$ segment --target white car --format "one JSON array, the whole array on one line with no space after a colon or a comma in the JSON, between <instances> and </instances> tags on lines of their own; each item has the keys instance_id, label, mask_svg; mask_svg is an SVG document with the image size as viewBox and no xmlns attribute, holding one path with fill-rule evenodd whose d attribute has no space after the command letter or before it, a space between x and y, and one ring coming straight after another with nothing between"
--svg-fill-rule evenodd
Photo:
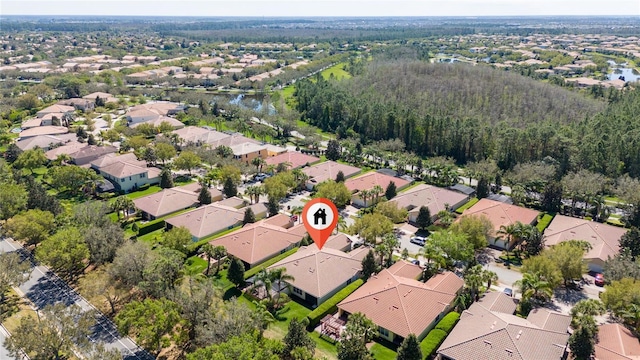
<instances>
[{"instance_id":1,"label":"white car","mask_svg":"<svg viewBox=\"0 0 640 360\"><path fill-rule=\"evenodd\" d=\"M424 246L426 241L427 240L423 237L419 236L414 236L410 238L410 242L417 245Z\"/></svg>"}]
</instances>

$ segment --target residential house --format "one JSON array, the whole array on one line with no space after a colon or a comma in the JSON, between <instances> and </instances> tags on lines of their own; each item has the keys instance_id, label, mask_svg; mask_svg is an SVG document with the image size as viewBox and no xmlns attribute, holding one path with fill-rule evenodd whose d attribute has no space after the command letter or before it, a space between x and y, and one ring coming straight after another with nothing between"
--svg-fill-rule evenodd
<instances>
[{"instance_id":1,"label":"residential house","mask_svg":"<svg viewBox=\"0 0 640 360\"><path fill-rule=\"evenodd\" d=\"M491 200L484 198L470 208L464 211L462 216L479 215L485 215L494 226L494 237L502 226L508 226L519 222L526 224L534 225L537 223L538 211L514 205ZM506 240L493 237L489 239L489 245L504 249ZM515 245L515 239L513 239L508 245L508 249Z\"/></svg>"},{"instance_id":2,"label":"residential house","mask_svg":"<svg viewBox=\"0 0 640 360\"><path fill-rule=\"evenodd\" d=\"M207 237L235 227L241 225L244 217L245 208L237 208L227 205L222 201L202 206L193 210L180 214L165 220L168 229L175 227L184 226L190 231L193 241L198 241ZM266 215L266 206L260 203L249 206L252 210L257 218L262 217Z\"/></svg>"},{"instance_id":3,"label":"residential house","mask_svg":"<svg viewBox=\"0 0 640 360\"><path fill-rule=\"evenodd\" d=\"M153 120L162 116L168 116L177 114L185 110L185 106L177 103L169 102L151 102L135 106L129 109L126 115L129 124L133 124Z\"/></svg>"},{"instance_id":4,"label":"residential house","mask_svg":"<svg viewBox=\"0 0 640 360\"><path fill-rule=\"evenodd\" d=\"M229 254L234 256L244 262L245 269L249 269L261 263L287 251L297 246L302 239L303 235L292 229L303 228L303 225L298 225L291 228L286 228L279 226L270 224L265 220L252 224L247 224L242 228L231 233L210 241L213 246L224 246Z\"/></svg>"},{"instance_id":5,"label":"residential house","mask_svg":"<svg viewBox=\"0 0 640 360\"><path fill-rule=\"evenodd\" d=\"M283 154L287 152L287 149L284 147L282 147L275 145L267 143L263 143L266 148L267 152L267 157L272 157Z\"/></svg>"},{"instance_id":6,"label":"residential house","mask_svg":"<svg viewBox=\"0 0 640 360\"><path fill-rule=\"evenodd\" d=\"M110 102L117 103L118 99L111 94L109 93L99 92L95 92L93 93L92 93L82 97L84 99L92 100L92 101L96 102L96 99L99 98L104 101L105 104Z\"/></svg>"},{"instance_id":7,"label":"residential house","mask_svg":"<svg viewBox=\"0 0 640 360\"><path fill-rule=\"evenodd\" d=\"M44 135L31 137L17 141L16 144L23 151L32 149L37 147L43 149L45 152L49 150L53 147L57 147L71 142L76 143L77 134L70 133L72 134L66 133L68 134L54 135Z\"/></svg>"},{"instance_id":8,"label":"residential house","mask_svg":"<svg viewBox=\"0 0 640 360\"><path fill-rule=\"evenodd\" d=\"M278 165L282 163L289 164L291 169L301 168L307 165L313 164L320 161L320 158L298 152L286 152L275 156L269 157L265 160L268 165Z\"/></svg>"},{"instance_id":9,"label":"residential house","mask_svg":"<svg viewBox=\"0 0 640 360\"><path fill-rule=\"evenodd\" d=\"M84 147L73 153L68 154L70 157L72 163L79 166L89 164L93 161L107 154L112 154L116 152L117 148L113 146L104 146L88 145Z\"/></svg>"},{"instance_id":10,"label":"residential house","mask_svg":"<svg viewBox=\"0 0 640 360\"><path fill-rule=\"evenodd\" d=\"M134 128L142 124L146 124L150 125L154 127L159 127L162 123L166 123L170 125L174 129L180 129L185 127L184 123L174 118L169 117L165 116L158 116L146 121L142 122L134 123L129 127Z\"/></svg>"},{"instance_id":11,"label":"residential house","mask_svg":"<svg viewBox=\"0 0 640 360\"><path fill-rule=\"evenodd\" d=\"M619 240L627 231L626 229L610 225L587 220L560 215L556 215L544 232L545 240L545 245L548 247L570 240L581 240L586 241L591 245L591 249L585 254L584 259L587 261L589 269L596 272L602 272L604 263L609 257L613 257L618 254L620 249Z\"/></svg>"},{"instance_id":12,"label":"residential house","mask_svg":"<svg viewBox=\"0 0 640 360\"><path fill-rule=\"evenodd\" d=\"M415 334L420 341L450 309L458 293L462 289L464 281L451 272L446 272L436 275L424 283L404 275L423 271L419 267L401 259L388 269L384 269L379 273L373 276L363 285L337 305L341 316L359 312L363 314L378 326L379 336L394 343L399 343L410 334Z\"/></svg>"},{"instance_id":13,"label":"residential house","mask_svg":"<svg viewBox=\"0 0 640 360\"><path fill-rule=\"evenodd\" d=\"M438 359L445 360L473 360L480 358L496 360L511 360L566 359L567 342L569 337L568 329L571 321L571 317L543 308L533 309L526 319L513 315L516 305L512 298L501 292L490 292L462 313L458 323L438 349Z\"/></svg>"},{"instance_id":14,"label":"residential house","mask_svg":"<svg viewBox=\"0 0 640 360\"><path fill-rule=\"evenodd\" d=\"M141 211L143 220L154 220L182 210L197 206L199 205L199 195L201 185L197 183L193 183L184 186L168 188L156 193L133 200L136 208ZM209 191L212 197L212 202L222 200L222 193L218 190L210 187Z\"/></svg>"},{"instance_id":15,"label":"residential house","mask_svg":"<svg viewBox=\"0 0 640 360\"><path fill-rule=\"evenodd\" d=\"M71 99L61 100L56 104L62 105L71 106L76 109L85 112L93 111L95 108L95 101L83 98L69 98Z\"/></svg>"},{"instance_id":16,"label":"residential house","mask_svg":"<svg viewBox=\"0 0 640 360\"><path fill-rule=\"evenodd\" d=\"M256 158L260 158L264 159L267 158L267 150L265 146L249 142L245 142L240 144L231 146L235 159L239 160L247 164L251 164L252 160Z\"/></svg>"},{"instance_id":17,"label":"residential house","mask_svg":"<svg viewBox=\"0 0 640 360\"><path fill-rule=\"evenodd\" d=\"M143 220L153 220L171 214L175 212L193 207L199 204L198 198L198 194L193 192L177 188L167 188L159 192L133 200L135 206L141 213Z\"/></svg>"},{"instance_id":18,"label":"residential house","mask_svg":"<svg viewBox=\"0 0 640 360\"><path fill-rule=\"evenodd\" d=\"M597 341L595 345L595 360L640 360L640 343L634 333L619 323L599 325Z\"/></svg>"},{"instance_id":19,"label":"residential house","mask_svg":"<svg viewBox=\"0 0 640 360\"><path fill-rule=\"evenodd\" d=\"M476 190L473 188L459 183L449 187L449 189L466 195L469 199L476 194Z\"/></svg>"},{"instance_id":20,"label":"residential house","mask_svg":"<svg viewBox=\"0 0 640 360\"><path fill-rule=\"evenodd\" d=\"M67 127L59 126L38 126L23 130L19 134L19 139L24 139L33 137L37 136L50 135L54 135L52 136L59 135L69 133L69 129Z\"/></svg>"},{"instance_id":21,"label":"residential house","mask_svg":"<svg viewBox=\"0 0 640 360\"><path fill-rule=\"evenodd\" d=\"M69 114L74 112L75 108L72 106L63 105L59 104L55 104L41 110L36 113L36 117L41 118L45 115L50 113L54 113Z\"/></svg>"},{"instance_id":22,"label":"residential house","mask_svg":"<svg viewBox=\"0 0 640 360\"><path fill-rule=\"evenodd\" d=\"M339 163L332 161L327 161L307 167L302 170L309 178L307 183L307 187L310 191L317 185L327 180L335 180L338 173L341 171L347 179L360 173L361 169L352 166Z\"/></svg>"},{"instance_id":23,"label":"residential house","mask_svg":"<svg viewBox=\"0 0 640 360\"><path fill-rule=\"evenodd\" d=\"M144 185L151 185L159 183L161 170L154 167L147 167L145 162L136 160L134 155L128 154L120 156L116 156L111 154L108 154L100 158L96 159L91 163L91 167L97 170L102 176L113 184L116 190L123 192L129 192L135 190Z\"/></svg>"},{"instance_id":24,"label":"residential house","mask_svg":"<svg viewBox=\"0 0 640 360\"><path fill-rule=\"evenodd\" d=\"M382 187L382 193L378 195L380 200L384 196L384 192L392 181L395 185L398 192L412 183L406 179L392 176L378 172L370 172L358 177L349 179L345 181L345 186L353 193L352 200L352 204L364 207L374 204L375 200L372 196L365 199L362 199L361 192L365 190L370 190L377 186Z\"/></svg>"},{"instance_id":25,"label":"residential house","mask_svg":"<svg viewBox=\"0 0 640 360\"><path fill-rule=\"evenodd\" d=\"M325 247L321 250L315 245L302 247L294 254L272 265L267 269L285 268L287 274L295 278L286 282L290 287L290 294L297 297L310 304L318 306L346 286L361 276L362 260L369 250L368 248L360 248L349 253Z\"/></svg>"},{"instance_id":26,"label":"residential house","mask_svg":"<svg viewBox=\"0 0 640 360\"><path fill-rule=\"evenodd\" d=\"M409 213L409 221L415 223L421 207L424 206L428 208L434 221L440 211L447 210L454 211L468 201L468 196L454 191L425 184L421 184L403 193L399 194L389 201L396 203L399 208L407 209Z\"/></svg>"}]
</instances>

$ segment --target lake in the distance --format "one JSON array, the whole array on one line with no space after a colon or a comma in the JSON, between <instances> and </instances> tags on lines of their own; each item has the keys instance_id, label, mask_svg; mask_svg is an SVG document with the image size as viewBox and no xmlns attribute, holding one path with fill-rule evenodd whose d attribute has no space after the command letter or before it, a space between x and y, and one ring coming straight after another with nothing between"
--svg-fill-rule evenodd
<instances>
[{"instance_id":1,"label":"lake in the distance","mask_svg":"<svg viewBox=\"0 0 640 360\"><path fill-rule=\"evenodd\" d=\"M636 70L631 68L627 68L628 64L626 63L621 64L617 64L609 59L608 63L612 66L612 72L608 74L608 79L613 80L617 79L621 76L624 77L625 82L635 82L640 80L640 73Z\"/></svg>"}]
</instances>

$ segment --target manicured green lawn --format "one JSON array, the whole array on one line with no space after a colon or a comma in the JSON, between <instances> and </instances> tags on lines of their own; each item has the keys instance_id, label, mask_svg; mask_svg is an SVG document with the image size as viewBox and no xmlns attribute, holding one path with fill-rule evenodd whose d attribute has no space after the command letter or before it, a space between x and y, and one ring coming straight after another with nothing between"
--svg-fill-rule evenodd
<instances>
[{"instance_id":1,"label":"manicured green lawn","mask_svg":"<svg viewBox=\"0 0 640 360\"><path fill-rule=\"evenodd\" d=\"M335 65L322 71L321 74L322 75L324 79L328 80L331 76L333 73L333 77L337 80L347 79L351 78L351 75L342 68L347 64L345 63L339 63Z\"/></svg>"},{"instance_id":2,"label":"manicured green lawn","mask_svg":"<svg viewBox=\"0 0 640 360\"><path fill-rule=\"evenodd\" d=\"M156 186L151 186L147 189L126 194L127 197L132 200L145 196L156 193L162 190L160 186L154 185Z\"/></svg>"},{"instance_id":3,"label":"manicured green lawn","mask_svg":"<svg viewBox=\"0 0 640 360\"><path fill-rule=\"evenodd\" d=\"M379 360L392 360L396 359L397 355L396 351L393 350L381 344L376 342L370 349L374 356L374 359Z\"/></svg>"},{"instance_id":4,"label":"manicured green lawn","mask_svg":"<svg viewBox=\"0 0 640 360\"><path fill-rule=\"evenodd\" d=\"M138 237L137 240L145 242L152 246L158 243L160 238L161 238L164 231L164 229L159 229ZM131 231L128 235L132 236L136 234ZM125 229L125 235L127 235L127 231Z\"/></svg>"},{"instance_id":5,"label":"manicured green lawn","mask_svg":"<svg viewBox=\"0 0 640 360\"><path fill-rule=\"evenodd\" d=\"M207 267L207 261L202 258L198 256L192 256L187 259L185 263L184 268L186 273L192 275L203 273Z\"/></svg>"}]
</instances>

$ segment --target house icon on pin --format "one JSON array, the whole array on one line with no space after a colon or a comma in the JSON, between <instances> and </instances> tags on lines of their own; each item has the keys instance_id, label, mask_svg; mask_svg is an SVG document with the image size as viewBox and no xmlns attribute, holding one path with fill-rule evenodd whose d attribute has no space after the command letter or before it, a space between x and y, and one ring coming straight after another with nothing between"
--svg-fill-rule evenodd
<instances>
[{"instance_id":1,"label":"house icon on pin","mask_svg":"<svg viewBox=\"0 0 640 360\"><path fill-rule=\"evenodd\" d=\"M326 210L322 208L320 208L313 214L314 220L314 225L319 225L319 221L323 222L322 223L322 225L326 225L326 219L327 215L326 214Z\"/></svg>"}]
</instances>

